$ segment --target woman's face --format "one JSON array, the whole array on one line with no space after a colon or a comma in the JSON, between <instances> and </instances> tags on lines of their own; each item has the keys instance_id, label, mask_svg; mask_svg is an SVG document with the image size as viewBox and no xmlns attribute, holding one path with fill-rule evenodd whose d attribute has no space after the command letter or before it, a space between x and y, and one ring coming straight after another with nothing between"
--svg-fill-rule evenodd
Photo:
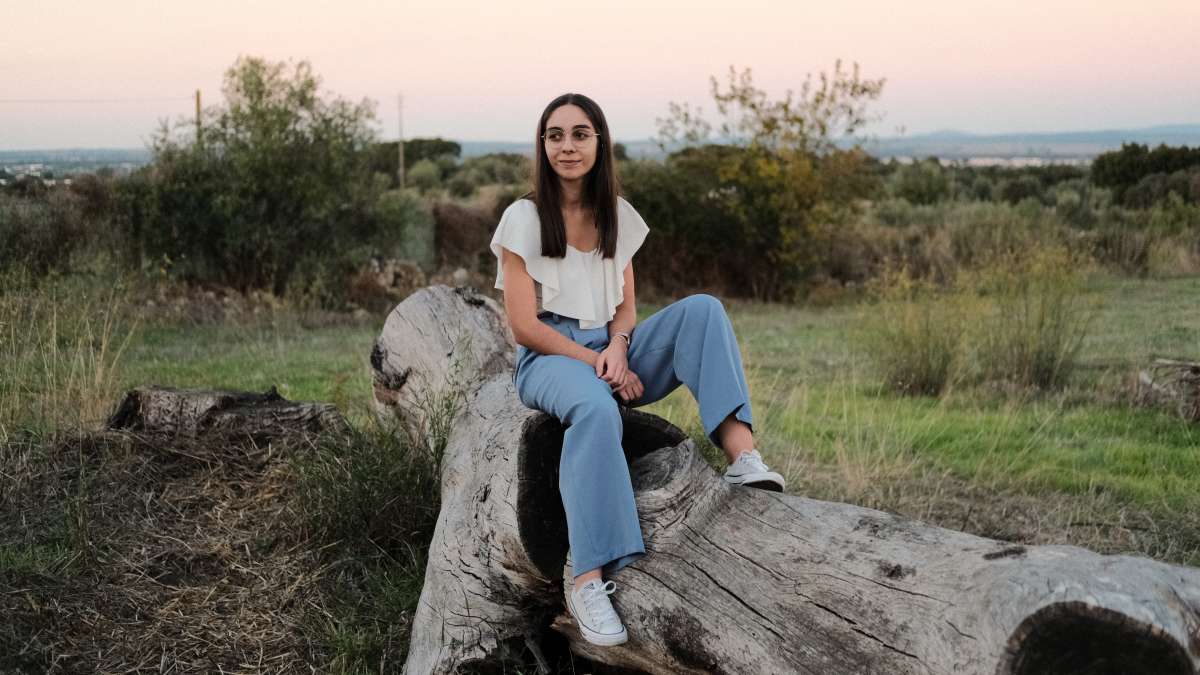
<instances>
[{"instance_id":1,"label":"woman's face","mask_svg":"<svg viewBox=\"0 0 1200 675\"><path fill-rule=\"evenodd\" d=\"M598 145L596 130L587 116L581 108L572 104L565 104L554 110L547 120L543 142L548 159L553 169L562 180L571 181L580 179L586 175L595 164Z\"/></svg>"}]
</instances>

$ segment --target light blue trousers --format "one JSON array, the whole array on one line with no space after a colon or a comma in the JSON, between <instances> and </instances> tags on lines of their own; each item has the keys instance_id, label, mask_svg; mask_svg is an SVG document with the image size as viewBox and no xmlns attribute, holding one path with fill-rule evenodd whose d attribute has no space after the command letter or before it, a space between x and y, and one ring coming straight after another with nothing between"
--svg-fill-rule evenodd
<instances>
[{"instance_id":1,"label":"light blue trousers","mask_svg":"<svg viewBox=\"0 0 1200 675\"><path fill-rule=\"evenodd\" d=\"M522 346L518 349L514 380L521 403L552 415L566 427L559 467L559 488L567 520L574 576L599 567L608 575L646 554L627 465L621 444L622 425L617 398L610 386L596 375L594 368L582 361L562 355L545 355ZM627 356L630 369L638 375L644 386L643 396L628 403L635 407L656 402L684 383L698 402L703 429L719 448L715 430L731 413L750 426L752 422L749 393L732 325L720 301L709 295L691 295L664 308L635 327ZM538 316L542 322L577 343L599 352L609 344L608 326L582 330L577 320L545 311Z\"/></svg>"}]
</instances>

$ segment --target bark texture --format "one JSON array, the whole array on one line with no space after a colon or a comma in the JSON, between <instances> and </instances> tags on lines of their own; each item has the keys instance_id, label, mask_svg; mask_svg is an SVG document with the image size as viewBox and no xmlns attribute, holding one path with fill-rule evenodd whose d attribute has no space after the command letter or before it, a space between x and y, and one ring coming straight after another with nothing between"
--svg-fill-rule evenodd
<instances>
[{"instance_id":1,"label":"bark texture","mask_svg":"<svg viewBox=\"0 0 1200 675\"><path fill-rule=\"evenodd\" d=\"M107 428L156 433L181 434L195 437L211 432L245 433L260 437L273 437L301 431L315 432L343 428L344 420L332 404L287 401L273 388L261 394L239 391L215 390L185 390L155 386L144 386L129 390L108 421Z\"/></svg>"},{"instance_id":2,"label":"bark texture","mask_svg":"<svg viewBox=\"0 0 1200 675\"><path fill-rule=\"evenodd\" d=\"M704 461L681 431L655 416L625 410L624 442L649 555L616 573L614 603L629 629L630 641L620 647L596 648L583 641L562 600L566 545L565 520L556 487L563 429L555 419L522 406L513 389L511 344L499 307L466 291L434 286L412 295L396 308L376 348L376 398L382 410L422 399L414 383L443 382L453 372L462 398L448 418L442 481L442 505L414 625L405 673L442 673L496 669L509 649L533 646L548 625L567 636L574 651L598 662L650 673L1121 673L1196 674L1200 668L1200 571L1131 556L1103 556L1072 546L1018 546L937 527L874 510L727 485ZM470 334L474 345L453 369L445 363L464 350L449 347Z\"/></svg>"}]
</instances>

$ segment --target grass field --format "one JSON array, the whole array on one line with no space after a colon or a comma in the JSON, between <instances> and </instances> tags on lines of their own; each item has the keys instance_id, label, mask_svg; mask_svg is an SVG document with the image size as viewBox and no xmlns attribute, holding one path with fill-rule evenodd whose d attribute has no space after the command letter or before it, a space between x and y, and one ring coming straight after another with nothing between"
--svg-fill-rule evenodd
<instances>
[{"instance_id":1,"label":"grass field","mask_svg":"<svg viewBox=\"0 0 1200 675\"><path fill-rule=\"evenodd\" d=\"M983 386L953 391L939 398L900 396L883 392L856 337L871 307L857 304L820 308L734 302L726 303L740 341L751 386L759 443L770 462L788 477L791 491L888 509L949 524L958 522L937 495L950 494L953 507L974 511L961 527L993 517L1000 527L1012 502L1035 512L1051 502L1058 517L1038 516L1039 526L1018 531L980 527L980 532L1039 541L1072 541L1103 550L1137 550L1182 561L1200 562L1200 527L1192 514L1200 512L1200 429L1163 412L1131 405L1130 376L1155 355L1197 357L1200 346L1200 279L1144 280L1098 276L1087 284L1087 296L1098 310L1070 385L1055 393L998 391ZM119 377L124 387L146 384L264 390L273 385L287 398L332 401L357 420L366 416L370 382L367 354L382 325L382 316L356 321L333 314L315 318L277 311L242 322L149 322L126 352ZM689 429L701 443L695 403L683 388L647 409ZM638 312L645 318L662 306L643 303ZM1090 532L1079 531L1078 522L1098 523ZM1154 523L1148 536L1144 525L1127 525L1130 520ZM1160 534L1170 541L1147 544Z\"/></svg>"},{"instance_id":2,"label":"grass field","mask_svg":"<svg viewBox=\"0 0 1200 675\"><path fill-rule=\"evenodd\" d=\"M1127 392L1129 375L1155 355L1197 356L1200 346L1200 279L1140 280L1102 278L1090 283L1088 292L1100 307L1071 385L1057 394L997 393L979 389L955 391L939 399L882 393L854 336L867 307L808 308L746 303L726 303L742 347L751 387L757 427L763 451L788 473L797 492L821 474L814 469L848 463L890 464L947 470L964 480L1021 489L1108 492L1139 504L1181 507L1200 505L1200 430L1159 411L1131 407ZM123 388L149 383L185 387L222 387L256 390L277 386L286 398L332 401L353 417L366 414L370 385L367 357L383 319L358 320L326 315L318 325L295 314L274 312L244 323L145 324L124 355L119 377ZM696 425L695 404L683 389L647 408L685 427ZM645 304L640 309L643 319L659 307Z\"/></svg>"},{"instance_id":3,"label":"grass field","mask_svg":"<svg viewBox=\"0 0 1200 675\"><path fill-rule=\"evenodd\" d=\"M412 482L405 448L371 436L312 455L283 451L264 463L245 461L262 450L233 445L169 452L139 439L64 440L60 432L77 419L95 429L125 389L144 384L278 391L289 399L333 402L363 429L369 429L370 349L385 319L282 309L225 311L219 301L113 308L101 293L84 297L76 287L69 306L95 310L55 313L56 302L7 302L0 322L14 339L3 347L10 362L0 378L0 412L11 415L27 399L41 402L37 423L59 419L60 435L10 434L0 452L0 588L34 589L36 604L0 592L1 607L15 618L0 634L0 650L19 649L6 665L39 667L64 654L79 667L100 668L108 660L173 656L214 667L269 643L299 664L319 664L328 672L357 672L403 661L405 631L423 579L424 544L391 525L418 522L431 530L433 515L397 500L396 488L428 507L430 480ZM860 340L873 307L862 303L820 308L726 302L740 341L751 387L757 439L769 462L787 476L792 493L871 506L989 537L1025 543L1070 543L1100 551L1137 553L1181 564L1200 565L1200 429L1166 412L1133 406L1128 376L1154 356L1200 356L1200 279L1142 280L1099 277L1085 287L1098 313L1067 388L1050 393L984 385L952 389L941 397L908 397L884 392ZM720 454L703 439L691 395L684 388L646 408L687 430L715 465ZM181 612L126 625L100 607L159 607L167 604ZM239 630L231 606L260 618L258 632ZM230 570L252 570L256 584L223 582ZM308 606L288 602L296 579L303 579ZM216 656L203 642L215 638L237 646ZM642 319L662 307L643 302ZM115 630L130 637L113 650ZM200 637L178 641L179 631Z\"/></svg>"}]
</instances>

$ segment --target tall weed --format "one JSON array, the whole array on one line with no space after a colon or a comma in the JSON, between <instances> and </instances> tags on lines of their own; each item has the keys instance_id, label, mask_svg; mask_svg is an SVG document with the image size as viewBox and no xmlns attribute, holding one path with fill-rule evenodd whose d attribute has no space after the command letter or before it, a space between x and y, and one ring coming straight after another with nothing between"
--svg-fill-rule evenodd
<instances>
[{"instance_id":1,"label":"tall weed","mask_svg":"<svg viewBox=\"0 0 1200 675\"><path fill-rule=\"evenodd\" d=\"M120 360L137 330L137 322L125 316L127 288L123 282L82 275L35 277L24 267L7 270L0 279L0 442L4 442L20 431L40 433L92 427L103 420L118 392Z\"/></svg>"},{"instance_id":2,"label":"tall weed","mask_svg":"<svg viewBox=\"0 0 1200 675\"><path fill-rule=\"evenodd\" d=\"M1095 312L1083 300L1081 267L1084 261L1062 249L1049 249L1030 255L1002 255L983 269L971 275L967 291L984 300L973 340L973 364L977 371L977 380L1001 381L1042 390L1058 389L1067 384Z\"/></svg>"},{"instance_id":3,"label":"tall weed","mask_svg":"<svg viewBox=\"0 0 1200 675\"><path fill-rule=\"evenodd\" d=\"M885 387L898 393L914 395L938 395L944 392L961 373L965 345L964 330L969 320L964 301L968 298L952 285L947 288L928 279L914 278L906 267L884 271L872 286L874 302L868 303L859 337L866 351L870 354Z\"/></svg>"},{"instance_id":4,"label":"tall weed","mask_svg":"<svg viewBox=\"0 0 1200 675\"><path fill-rule=\"evenodd\" d=\"M861 322L860 343L871 356L884 387L900 394L941 395L953 386L997 382L1018 387L1044 390L1061 388L1068 380L1095 312L1083 302L1082 285L1086 265L1081 257L1059 247L998 254L976 269L959 269L946 284L913 277L905 266L884 272L872 286L874 302L868 304Z\"/></svg>"}]
</instances>

